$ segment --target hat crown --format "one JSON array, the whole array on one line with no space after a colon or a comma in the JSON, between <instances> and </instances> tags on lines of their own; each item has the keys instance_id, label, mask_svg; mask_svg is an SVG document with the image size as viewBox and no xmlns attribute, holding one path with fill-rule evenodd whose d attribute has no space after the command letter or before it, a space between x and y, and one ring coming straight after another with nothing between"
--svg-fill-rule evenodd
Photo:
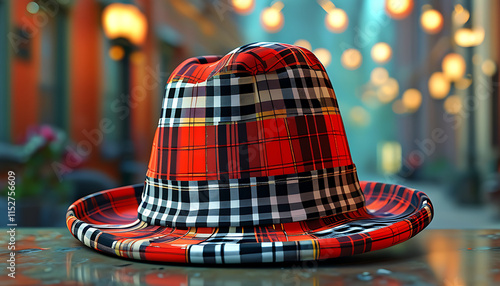
<instances>
[{"instance_id":1,"label":"hat crown","mask_svg":"<svg viewBox=\"0 0 500 286\"><path fill-rule=\"evenodd\" d=\"M239 226L297 221L352 211L364 206L364 202L350 154L334 91L324 68L315 56L308 50L291 45L274 43L254 43L237 48L223 57L211 56L188 59L175 69L168 81L158 126L155 136L141 204L139 208L139 218L151 224L178 226Z\"/></svg>"}]
</instances>

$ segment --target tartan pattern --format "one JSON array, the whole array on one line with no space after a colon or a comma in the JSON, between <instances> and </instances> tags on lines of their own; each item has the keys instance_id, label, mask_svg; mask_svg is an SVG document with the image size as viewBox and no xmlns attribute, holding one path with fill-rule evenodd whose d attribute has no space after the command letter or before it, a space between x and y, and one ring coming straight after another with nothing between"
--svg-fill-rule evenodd
<instances>
[{"instance_id":1,"label":"tartan pattern","mask_svg":"<svg viewBox=\"0 0 500 286\"><path fill-rule=\"evenodd\" d=\"M335 214L353 211L364 206L364 200L359 185L354 165L349 166L318 170L296 174L255 178L233 179L225 181L212 180L208 181L164 181L147 178L141 204L138 209L140 220L152 225L183 227L216 227L262 225L293 222L318 218Z\"/></svg>"},{"instance_id":2,"label":"tartan pattern","mask_svg":"<svg viewBox=\"0 0 500 286\"><path fill-rule=\"evenodd\" d=\"M130 186L99 192L80 199L70 206L67 213L66 223L73 236L92 249L120 257L159 262L220 264L243 263L286 262L316 260L352 255L385 248L406 241L420 232L432 221L433 207L429 199L423 192L402 186L371 182L360 182L366 201L366 207L351 212L298 222L262 226L207 228L183 228L161 227L149 225L137 219L136 210L141 201L142 185Z\"/></svg>"},{"instance_id":3,"label":"tartan pattern","mask_svg":"<svg viewBox=\"0 0 500 286\"><path fill-rule=\"evenodd\" d=\"M245 76L238 74L218 74L205 81L197 83L190 83L181 81L171 82L167 84L158 127L210 125L217 125L222 123L245 122L273 118L281 118L297 116L323 114L338 114L338 106L332 86L325 71L312 69L308 66L283 67L271 73Z\"/></svg>"},{"instance_id":4,"label":"tartan pattern","mask_svg":"<svg viewBox=\"0 0 500 286\"><path fill-rule=\"evenodd\" d=\"M156 133L147 173L147 178L162 180L222 180L291 174L350 165L352 164L347 141L339 115L316 115L269 119L259 121L211 126L179 127L159 127Z\"/></svg>"}]
</instances>

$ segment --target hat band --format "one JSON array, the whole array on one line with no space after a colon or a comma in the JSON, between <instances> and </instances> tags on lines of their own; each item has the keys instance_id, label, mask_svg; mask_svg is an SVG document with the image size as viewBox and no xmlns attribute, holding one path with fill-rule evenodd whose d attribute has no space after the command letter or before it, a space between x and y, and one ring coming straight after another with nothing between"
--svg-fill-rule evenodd
<instances>
[{"instance_id":1,"label":"hat band","mask_svg":"<svg viewBox=\"0 0 500 286\"><path fill-rule=\"evenodd\" d=\"M345 166L286 175L223 180L195 181L176 181L147 178L138 212L139 219L151 225L178 227L231 227L263 225L294 222L318 218L326 216L354 211L364 206L364 200L354 165Z\"/></svg>"}]
</instances>

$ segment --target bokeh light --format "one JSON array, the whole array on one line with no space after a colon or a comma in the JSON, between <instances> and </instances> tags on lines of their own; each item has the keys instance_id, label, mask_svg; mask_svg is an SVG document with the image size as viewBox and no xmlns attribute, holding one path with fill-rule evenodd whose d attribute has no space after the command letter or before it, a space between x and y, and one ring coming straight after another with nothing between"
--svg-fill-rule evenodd
<instances>
[{"instance_id":1,"label":"bokeh light","mask_svg":"<svg viewBox=\"0 0 500 286\"><path fill-rule=\"evenodd\" d=\"M325 18L325 24L329 31L336 33L341 33L345 31L348 26L348 17L345 11L341 9L337 8L335 8L330 10L327 14Z\"/></svg>"},{"instance_id":2,"label":"bokeh light","mask_svg":"<svg viewBox=\"0 0 500 286\"><path fill-rule=\"evenodd\" d=\"M271 33L275 33L279 31L283 28L284 24L284 18L283 14L280 10L284 7L283 3L278 1L271 6L266 8L262 11L260 19L263 27L266 31Z\"/></svg>"},{"instance_id":3,"label":"bokeh light","mask_svg":"<svg viewBox=\"0 0 500 286\"><path fill-rule=\"evenodd\" d=\"M441 30L443 26L443 18L442 14L438 11L434 9L428 9L422 13L420 20L422 26L424 30L425 31L430 34L435 34L441 31Z\"/></svg>"},{"instance_id":4,"label":"bokeh light","mask_svg":"<svg viewBox=\"0 0 500 286\"><path fill-rule=\"evenodd\" d=\"M464 90L468 88L472 82L472 80L467 78L461 78L455 82L455 88L462 90Z\"/></svg>"},{"instance_id":5,"label":"bokeh light","mask_svg":"<svg viewBox=\"0 0 500 286\"><path fill-rule=\"evenodd\" d=\"M118 61L120 60L124 57L125 53L123 47L116 45L114 46L113 46L109 49L108 53L111 59Z\"/></svg>"},{"instance_id":6,"label":"bokeh light","mask_svg":"<svg viewBox=\"0 0 500 286\"><path fill-rule=\"evenodd\" d=\"M456 7L452 13L453 21L455 25L460 26L464 24L469 20L470 16L470 14L468 10L464 9L462 5L458 4L454 6Z\"/></svg>"},{"instance_id":7,"label":"bokeh light","mask_svg":"<svg viewBox=\"0 0 500 286\"><path fill-rule=\"evenodd\" d=\"M111 39L124 38L137 45L141 45L144 41L146 37L148 28L146 16L134 5L117 3L112 3L104 8L103 13L103 26L106 36Z\"/></svg>"},{"instance_id":8,"label":"bokeh light","mask_svg":"<svg viewBox=\"0 0 500 286\"><path fill-rule=\"evenodd\" d=\"M465 28L459 28L455 33L454 37L456 44L462 47L469 47L476 46L482 43L483 41L485 36L485 32L483 28L477 28L473 29Z\"/></svg>"},{"instance_id":9,"label":"bokeh light","mask_svg":"<svg viewBox=\"0 0 500 286\"><path fill-rule=\"evenodd\" d=\"M488 76L492 76L496 73L497 69L497 67L494 61L490 59L488 59L484 61L481 66L481 69L484 74Z\"/></svg>"},{"instance_id":10,"label":"bokeh light","mask_svg":"<svg viewBox=\"0 0 500 286\"><path fill-rule=\"evenodd\" d=\"M384 84L380 87L377 93L377 95L379 99L382 103L386 103L390 102L395 99L398 95L399 91L399 84L396 79L392 78L388 78Z\"/></svg>"},{"instance_id":11,"label":"bokeh light","mask_svg":"<svg viewBox=\"0 0 500 286\"><path fill-rule=\"evenodd\" d=\"M294 45L305 48L306 49L310 51L312 50L312 46L311 46L310 42L304 39L301 39L297 40L294 44Z\"/></svg>"},{"instance_id":12,"label":"bokeh light","mask_svg":"<svg viewBox=\"0 0 500 286\"><path fill-rule=\"evenodd\" d=\"M329 66L330 62L331 64L331 59L332 57L330 51L324 48L318 48L317 50L316 48L313 52L323 65L325 67Z\"/></svg>"},{"instance_id":13,"label":"bokeh light","mask_svg":"<svg viewBox=\"0 0 500 286\"><path fill-rule=\"evenodd\" d=\"M34 14L35 14L39 11L40 7L39 4L33 1L32 1L27 4L26 9L29 13Z\"/></svg>"},{"instance_id":14,"label":"bokeh light","mask_svg":"<svg viewBox=\"0 0 500 286\"><path fill-rule=\"evenodd\" d=\"M460 97L457 95L450 95L444 102L444 108L447 113L452 114L456 114L460 113L463 107L462 101Z\"/></svg>"},{"instance_id":15,"label":"bokeh light","mask_svg":"<svg viewBox=\"0 0 500 286\"><path fill-rule=\"evenodd\" d=\"M245 15L250 14L253 10L255 6L255 0L231 0L231 3L233 8L237 13Z\"/></svg>"},{"instance_id":16,"label":"bokeh light","mask_svg":"<svg viewBox=\"0 0 500 286\"><path fill-rule=\"evenodd\" d=\"M442 68L443 72L448 79L452 81L455 81L460 79L465 75L466 69L466 63L464 59L460 54L456 53L448 53L444 58L442 62Z\"/></svg>"},{"instance_id":17,"label":"bokeh light","mask_svg":"<svg viewBox=\"0 0 500 286\"><path fill-rule=\"evenodd\" d=\"M376 67L378 68L373 69L370 75L370 79L373 84L377 86L384 84L388 79L389 78L389 74L387 70L385 68L381 67Z\"/></svg>"},{"instance_id":18,"label":"bokeh light","mask_svg":"<svg viewBox=\"0 0 500 286\"><path fill-rule=\"evenodd\" d=\"M447 96L450 90L450 83L447 77L441 72L434 72L431 76L428 82L428 85L430 96L436 99L442 99Z\"/></svg>"},{"instance_id":19,"label":"bokeh light","mask_svg":"<svg viewBox=\"0 0 500 286\"><path fill-rule=\"evenodd\" d=\"M413 112L417 110L420 106L422 102L422 96L420 91L416 89L412 88L405 91L402 96L402 102L405 108L409 111Z\"/></svg>"},{"instance_id":20,"label":"bokeh light","mask_svg":"<svg viewBox=\"0 0 500 286\"><path fill-rule=\"evenodd\" d=\"M372 47L371 51L371 55L374 61L381 64L385 63L389 61L392 55L392 50L390 46L386 43L382 42L379 42Z\"/></svg>"},{"instance_id":21,"label":"bokeh light","mask_svg":"<svg viewBox=\"0 0 500 286\"><path fill-rule=\"evenodd\" d=\"M412 0L386 0L385 3L385 8L386 12L391 18L399 20L405 18L409 15L411 14L414 5L414 1Z\"/></svg>"},{"instance_id":22,"label":"bokeh light","mask_svg":"<svg viewBox=\"0 0 500 286\"><path fill-rule=\"evenodd\" d=\"M345 68L350 70L354 70L360 67L362 63L362 56L360 52L356 49L352 48L348 49L347 49L342 53L341 58L341 63Z\"/></svg>"}]
</instances>

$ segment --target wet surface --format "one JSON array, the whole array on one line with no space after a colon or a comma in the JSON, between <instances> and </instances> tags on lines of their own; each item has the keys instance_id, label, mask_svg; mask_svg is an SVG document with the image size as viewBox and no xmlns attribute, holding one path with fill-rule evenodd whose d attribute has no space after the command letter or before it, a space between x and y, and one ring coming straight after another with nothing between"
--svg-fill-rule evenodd
<instances>
[{"instance_id":1,"label":"wet surface","mask_svg":"<svg viewBox=\"0 0 500 286\"><path fill-rule=\"evenodd\" d=\"M209 267L146 263L116 258L98 253L88 248L72 237L66 228L26 228L18 230L16 237L16 279L7 277L8 271L6 262L10 255L7 245L9 237L6 229L0 229L0 280L2 285L186 285L359 285L500 285L500 230L425 230L409 241L387 249L350 257L338 258L325 261L273 265L219 266Z\"/></svg>"}]
</instances>

